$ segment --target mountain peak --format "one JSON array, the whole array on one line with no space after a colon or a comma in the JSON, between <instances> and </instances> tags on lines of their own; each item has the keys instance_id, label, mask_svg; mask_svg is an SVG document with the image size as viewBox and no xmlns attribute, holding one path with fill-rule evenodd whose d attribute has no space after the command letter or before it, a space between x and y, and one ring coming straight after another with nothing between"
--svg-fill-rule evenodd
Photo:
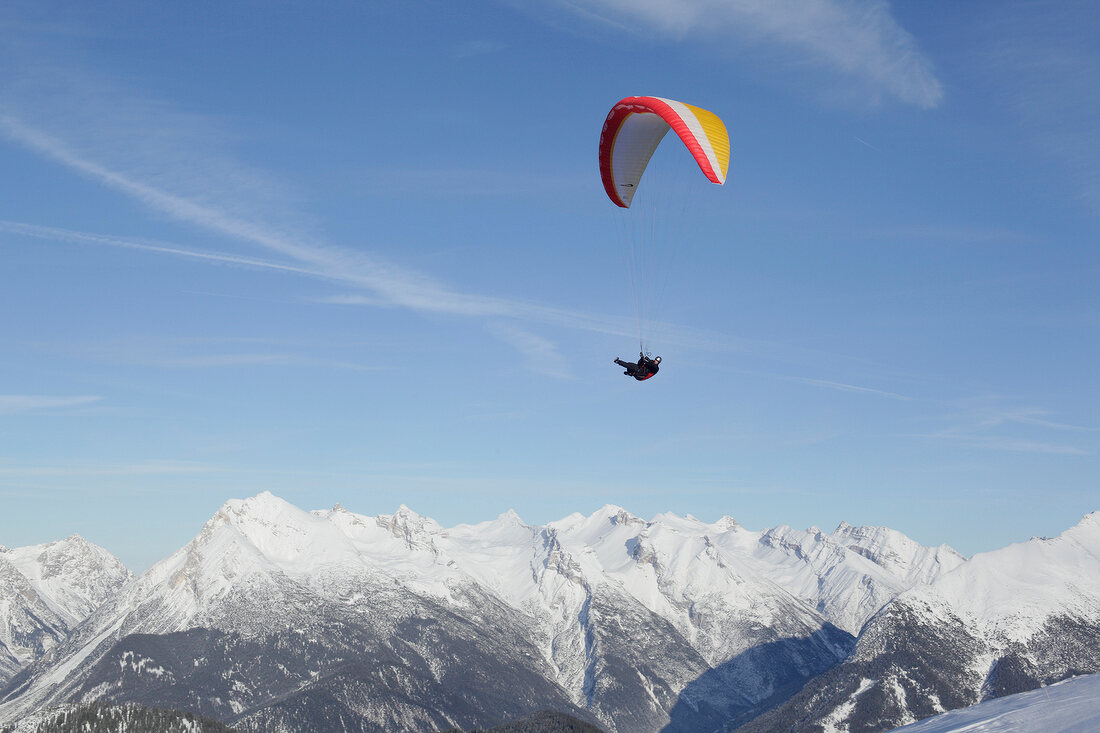
<instances>
[{"instance_id":1,"label":"mountain peak","mask_svg":"<svg viewBox=\"0 0 1100 733\"><path fill-rule=\"evenodd\" d=\"M262 511L272 509L281 509L292 505L269 491L265 490L253 496L242 499L230 499L224 503L222 510L238 511L245 509L252 511Z\"/></svg>"},{"instance_id":2,"label":"mountain peak","mask_svg":"<svg viewBox=\"0 0 1100 733\"><path fill-rule=\"evenodd\" d=\"M1096 531L1100 531L1100 511L1092 511L1084 516L1075 528L1085 528Z\"/></svg>"},{"instance_id":3,"label":"mountain peak","mask_svg":"<svg viewBox=\"0 0 1100 733\"><path fill-rule=\"evenodd\" d=\"M25 547L6 549L3 554L5 564L25 579L29 589L66 625L75 626L134 576L121 562L107 551L76 533L64 539ZM4 647L3 620L0 616L0 648ZM0 608L4 608L3 593L0 590Z\"/></svg>"},{"instance_id":4,"label":"mountain peak","mask_svg":"<svg viewBox=\"0 0 1100 733\"><path fill-rule=\"evenodd\" d=\"M938 576L955 568L964 562L965 558L948 546L926 547L899 531L883 526L855 526L842 522L827 538L837 545L864 557L885 569L907 584L930 583Z\"/></svg>"},{"instance_id":5,"label":"mountain peak","mask_svg":"<svg viewBox=\"0 0 1100 733\"><path fill-rule=\"evenodd\" d=\"M687 514L682 517L674 512L662 512L653 516L651 523L658 524L666 524L664 523L675 524L683 523L692 524L703 524L697 518L690 514Z\"/></svg>"},{"instance_id":6,"label":"mountain peak","mask_svg":"<svg viewBox=\"0 0 1100 733\"><path fill-rule=\"evenodd\" d=\"M498 522L512 525L523 526L527 526L526 524L514 509L510 508L497 517Z\"/></svg>"},{"instance_id":7,"label":"mountain peak","mask_svg":"<svg viewBox=\"0 0 1100 733\"><path fill-rule=\"evenodd\" d=\"M739 522L729 515L723 515L715 524L722 532L734 529L738 529L742 527Z\"/></svg>"},{"instance_id":8,"label":"mountain peak","mask_svg":"<svg viewBox=\"0 0 1100 733\"><path fill-rule=\"evenodd\" d=\"M1071 543L1076 546L1083 548L1096 555L1100 555L1100 511L1094 511L1087 514L1074 526L1064 531L1052 541L1056 545L1062 543Z\"/></svg>"},{"instance_id":9,"label":"mountain peak","mask_svg":"<svg viewBox=\"0 0 1100 733\"><path fill-rule=\"evenodd\" d=\"M606 504L592 516L603 517L613 525L644 524L645 521L634 515L624 508L613 504Z\"/></svg>"},{"instance_id":10,"label":"mountain peak","mask_svg":"<svg viewBox=\"0 0 1100 733\"><path fill-rule=\"evenodd\" d=\"M414 518L423 519L424 517L414 510L404 504L401 504L394 513L393 517Z\"/></svg>"},{"instance_id":11,"label":"mountain peak","mask_svg":"<svg viewBox=\"0 0 1100 733\"><path fill-rule=\"evenodd\" d=\"M253 521L258 521L262 523L281 523L287 521L290 517L305 513L288 502L276 496L269 491L264 491L256 495L245 499L229 499L214 516L211 521L220 520L236 526Z\"/></svg>"},{"instance_id":12,"label":"mountain peak","mask_svg":"<svg viewBox=\"0 0 1100 733\"><path fill-rule=\"evenodd\" d=\"M275 506L290 505L289 503L274 494L268 490L264 490L258 494L245 500L248 503L260 506Z\"/></svg>"},{"instance_id":13,"label":"mountain peak","mask_svg":"<svg viewBox=\"0 0 1100 733\"><path fill-rule=\"evenodd\" d=\"M207 523L188 549L197 558L208 558L202 570L214 586L225 590L231 580L256 572L265 573L275 567L284 572L309 574L321 563L340 562L355 553L350 541L327 516L303 510L265 490L252 498L228 500ZM217 560L219 556L232 559L225 562Z\"/></svg>"},{"instance_id":14,"label":"mountain peak","mask_svg":"<svg viewBox=\"0 0 1100 733\"><path fill-rule=\"evenodd\" d=\"M410 547L419 546L422 537L442 531L442 527L434 520L423 516L402 503L392 515L379 515L376 519L378 525L389 531L393 536L403 540Z\"/></svg>"}]
</instances>

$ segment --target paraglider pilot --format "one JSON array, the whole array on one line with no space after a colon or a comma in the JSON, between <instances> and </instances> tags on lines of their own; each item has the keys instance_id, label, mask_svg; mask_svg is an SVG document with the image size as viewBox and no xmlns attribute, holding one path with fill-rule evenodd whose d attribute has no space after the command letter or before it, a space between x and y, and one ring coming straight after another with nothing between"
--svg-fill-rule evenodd
<instances>
[{"instance_id":1,"label":"paraglider pilot","mask_svg":"<svg viewBox=\"0 0 1100 733\"><path fill-rule=\"evenodd\" d=\"M641 352L637 363L625 362L617 358L613 362L625 368L624 374L633 377L639 381L643 381L652 377L659 371L659 365L661 361L661 357L650 358Z\"/></svg>"}]
</instances>

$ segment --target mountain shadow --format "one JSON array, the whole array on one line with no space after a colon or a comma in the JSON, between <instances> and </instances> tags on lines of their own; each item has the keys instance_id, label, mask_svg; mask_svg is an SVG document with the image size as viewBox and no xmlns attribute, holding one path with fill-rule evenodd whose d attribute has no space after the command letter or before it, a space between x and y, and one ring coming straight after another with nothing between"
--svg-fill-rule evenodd
<instances>
[{"instance_id":1,"label":"mountain shadow","mask_svg":"<svg viewBox=\"0 0 1100 733\"><path fill-rule=\"evenodd\" d=\"M810 681L793 696L744 724L737 733L810 732L831 728L848 730L852 733L879 733L950 710L969 706L986 698L1051 684L1079 672L1100 671L1100 651L1095 640L1100 637L1100 625L1068 617L1050 619L1023 645L996 658L997 651L954 614L933 614L928 607L911 598L906 602L894 601L865 625L854 651L847 660ZM996 660L990 673L984 672L991 659Z\"/></svg>"},{"instance_id":2,"label":"mountain shadow","mask_svg":"<svg viewBox=\"0 0 1100 733\"><path fill-rule=\"evenodd\" d=\"M712 668L684 688L669 714L669 723L662 729L662 733L690 733L703 730L728 732L733 730L797 694L807 682L841 663L855 646L855 637L831 624L826 624L811 636L778 639L752 647L726 662Z\"/></svg>"}]
</instances>

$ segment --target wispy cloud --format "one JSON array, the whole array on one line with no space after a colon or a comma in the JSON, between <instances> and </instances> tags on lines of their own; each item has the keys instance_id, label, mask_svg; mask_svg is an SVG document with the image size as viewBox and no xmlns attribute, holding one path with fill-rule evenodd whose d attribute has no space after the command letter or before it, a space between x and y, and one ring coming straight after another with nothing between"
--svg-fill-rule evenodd
<instances>
[{"instance_id":1,"label":"wispy cloud","mask_svg":"<svg viewBox=\"0 0 1100 733\"><path fill-rule=\"evenodd\" d=\"M786 48L833 70L868 83L878 92L888 94L906 103L925 108L937 107L943 97L943 89L933 70L931 62L921 50L912 35L900 26L884 0L679 0L553 0L555 5L567 8L588 18L598 18L620 27L632 28L675 38L737 38Z\"/></svg>"},{"instance_id":2,"label":"wispy cloud","mask_svg":"<svg viewBox=\"0 0 1100 733\"><path fill-rule=\"evenodd\" d=\"M877 152L882 152L881 149L864 140L858 136L854 136L854 140L866 147Z\"/></svg>"},{"instance_id":3,"label":"wispy cloud","mask_svg":"<svg viewBox=\"0 0 1100 733\"><path fill-rule=\"evenodd\" d=\"M1048 409L1033 407L1012 407L1010 408L984 410L976 424L981 427L986 428L997 427L1008 424L1014 424L1032 426L1057 430L1084 432L1092 432L1096 429L1049 420L1045 418L1053 413Z\"/></svg>"},{"instance_id":4,"label":"wispy cloud","mask_svg":"<svg viewBox=\"0 0 1100 733\"><path fill-rule=\"evenodd\" d=\"M354 269L355 254L348 253L349 270L321 260L295 265L225 253L196 250L169 243L127 238L0 220L0 231L48 240L101 245L202 260L217 264L273 270L360 286L369 291L370 295L351 293L318 298L314 301L342 305L381 307L403 307L419 311L462 316L489 317L508 317L550 325L628 336L634 335L635 323L629 318L585 313L521 301L459 293L416 273L406 279L399 268L386 269L366 275ZM655 324L655 328L675 330L713 346L719 339L718 335L676 328L668 324ZM405 284L414 291L395 298ZM385 280L384 287L373 287L377 280Z\"/></svg>"},{"instance_id":5,"label":"wispy cloud","mask_svg":"<svg viewBox=\"0 0 1100 733\"><path fill-rule=\"evenodd\" d=\"M380 307L384 307L388 305L379 299L357 294L343 294L339 295L326 296L313 299L317 303L337 305Z\"/></svg>"},{"instance_id":6,"label":"wispy cloud","mask_svg":"<svg viewBox=\"0 0 1100 733\"><path fill-rule=\"evenodd\" d=\"M210 337L194 338L152 338L144 337L138 340L97 341L93 343L66 342L61 349L65 354L103 363L166 369L207 369L249 367L318 367L358 371L383 371L385 366L316 356L317 344L284 342L260 338Z\"/></svg>"},{"instance_id":7,"label":"wispy cloud","mask_svg":"<svg viewBox=\"0 0 1100 733\"><path fill-rule=\"evenodd\" d=\"M558 351L554 343L542 337L510 324L494 324L489 328L493 333L525 356L527 368L538 374L559 379L568 379L569 375L564 366L567 362Z\"/></svg>"},{"instance_id":8,"label":"wispy cloud","mask_svg":"<svg viewBox=\"0 0 1100 733\"><path fill-rule=\"evenodd\" d=\"M841 391L878 396L896 400L909 401L913 400L914 398L891 392L872 388L819 379L791 376L793 377L782 377L787 380L820 387Z\"/></svg>"},{"instance_id":9,"label":"wispy cloud","mask_svg":"<svg viewBox=\"0 0 1100 733\"><path fill-rule=\"evenodd\" d=\"M0 105L0 135L148 207L152 211L260 251L262 256L202 250L167 242L90 233L9 221L0 223L0 231L58 241L116 247L202 261L218 265L254 268L337 282L350 291L329 301L345 305L399 308L498 323L506 319L531 337L534 325L633 337L636 327L632 319L554 307L526 301L464 292L422 271L406 267L357 247L336 246L308 233L310 226L294 220L293 209L275 178L240 165L225 151L229 137L210 118L182 113L166 103L143 99L141 95L82 77L67 80L63 73L41 78L30 72L19 88L34 88L33 92L14 93ZM689 329L668 327L678 344L693 343L701 348L722 348L726 338ZM516 337L508 341L525 355L533 352L532 340ZM215 182L216 196L203 189L203 181ZM72 114L48 114L64 106Z\"/></svg>"},{"instance_id":10,"label":"wispy cloud","mask_svg":"<svg viewBox=\"0 0 1100 733\"><path fill-rule=\"evenodd\" d=\"M236 217L222 210L161 189L151 184L134 178L77 153L62 140L25 124L11 115L0 114L0 132L34 150L174 218L291 258L324 276L357 284L374 292L389 303L424 311L453 313L463 315L507 315L507 302L497 299L458 293L422 273L409 270L366 254L307 242L287 236L260 223ZM212 260L211 255L200 255Z\"/></svg>"},{"instance_id":11,"label":"wispy cloud","mask_svg":"<svg viewBox=\"0 0 1100 733\"><path fill-rule=\"evenodd\" d=\"M601 333L621 337L634 338L637 324L630 317L595 314L515 300L457 294L441 287L435 291L427 290L423 295L427 301L422 308L420 302L396 302L386 294L400 285L395 281L384 291L372 291L368 294L348 293L312 299L316 302L338 305L373 307L402 307L429 312L471 317L510 318L535 324ZM134 239L0 220L0 231L52 241L108 246L205 261L213 264L270 270L366 287L354 273L336 268L289 264L228 253L197 250L170 243L141 239ZM650 327L668 345L689 345L706 350L724 350L730 348L728 336L657 321ZM740 350L767 352L777 350L778 345L758 342L741 344ZM460 307L449 310L446 305L458 303ZM440 298L432 303L431 296L434 291Z\"/></svg>"},{"instance_id":12,"label":"wispy cloud","mask_svg":"<svg viewBox=\"0 0 1100 733\"><path fill-rule=\"evenodd\" d=\"M0 395L0 414L38 413L86 406L100 401L104 398L97 396L53 396L31 395Z\"/></svg>"},{"instance_id":13,"label":"wispy cloud","mask_svg":"<svg viewBox=\"0 0 1100 733\"><path fill-rule=\"evenodd\" d=\"M230 254L189 249L179 246L151 240L130 239L107 235L97 234L11 221L0 220L0 231L47 240L62 242L96 244L207 261L222 264L284 271L292 273L324 278L329 276L318 270Z\"/></svg>"},{"instance_id":14,"label":"wispy cloud","mask_svg":"<svg viewBox=\"0 0 1100 733\"><path fill-rule=\"evenodd\" d=\"M413 194L420 198L438 196L450 199L457 197L475 197L512 198L534 195L565 194L574 193L591 185L591 178L588 170L559 173L543 171L537 176L526 175L516 170L475 168L375 168L358 175L353 179L353 185L361 192L376 198L406 197Z\"/></svg>"},{"instance_id":15,"label":"wispy cloud","mask_svg":"<svg viewBox=\"0 0 1100 733\"><path fill-rule=\"evenodd\" d=\"M191 191L195 170L223 171L232 163L201 148L201 133L193 131L155 144L135 145L142 153L136 162L119 137L123 133L140 140L142 132L116 119L118 113L104 111L105 121L97 121L94 110L84 109L80 115L85 129L70 136L68 129L43 129L0 107L0 134L44 156L175 219L280 256L283 261L269 261L233 253L207 252L165 243L130 239L10 222L0 224L3 230L36 237L113 246L209 261L213 263L260 268L334 280L368 293L358 304L406 308L421 312L471 317L504 317L603 332L630 334L628 319L610 318L502 298L461 292L427 274L362 251L320 243L285 226L268 226L262 213L244 217L232 212L255 212L263 207L226 192L216 202L175 192L172 186ZM161 105L146 105L125 98L114 107L144 109L148 129L187 129L191 118ZM188 172L180 175L174 167L186 159ZM197 145L194 151L176 150L177 143ZM87 134L99 123L101 135ZM85 97L71 89L75 103ZM89 102L93 108L105 106L103 101ZM240 176L247 182L259 176Z\"/></svg>"},{"instance_id":16,"label":"wispy cloud","mask_svg":"<svg viewBox=\"0 0 1100 733\"><path fill-rule=\"evenodd\" d=\"M947 440L961 445L988 450L1012 452L1033 453L1056 455L1091 455L1092 451L1072 445L1038 441L1002 436L976 435L951 431L943 431L921 437Z\"/></svg>"},{"instance_id":17,"label":"wispy cloud","mask_svg":"<svg viewBox=\"0 0 1100 733\"><path fill-rule=\"evenodd\" d=\"M152 362L157 366L172 368L194 369L236 367L269 366L317 366L364 371L372 371L379 368L344 362L337 362L299 356L294 354L274 353L234 353L230 354L213 354L175 357Z\"/></svg>"},{"instance_id":18,"label":"wispy cloud","mask_svg":"<svg viewBox=\"0 0 1100 733\"><path fill-rule=\"evenodd\" d=\"M965 401L960 410L949 417L950 425L916 437L948 441L964 446L989 450L1058 455L1091 455L1095 452L1091 445L1081 443L1081 439L1050 440L1050 433L1070 433L1085 434L1097 432L1095 428L1071 424L1051 419L1052 412L1044 408L1025 406L1006 405L1003 398L991 397Z\"/></svg>"}]
</instances>

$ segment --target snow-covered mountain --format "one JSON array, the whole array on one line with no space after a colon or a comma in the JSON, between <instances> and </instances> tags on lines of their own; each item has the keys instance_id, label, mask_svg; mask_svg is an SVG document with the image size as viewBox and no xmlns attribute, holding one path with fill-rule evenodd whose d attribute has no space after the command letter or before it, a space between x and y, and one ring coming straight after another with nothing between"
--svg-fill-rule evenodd
<instances>
[{"instance_id":1,"label":"snow-covered mountain","mask_svg":"<svg viewBox=\"0 0 1100 733\"><path fill-rule=\"evenodd\" d=\"M120 561L105 550L76 535L60 541L17 548L0 548L0 685L20 669L55 646L76 626L133 577Z\"/></svg>"},{"instance_id":2,"label":"snow-covered mountain","mask_svg":"<svg viewBox=\"0 0 1100 733\"><path fill-rule=\"evenodd\" d=\"M1088 675L1074 678L1039 689L1007 696L958 710L944 713L898 729L897 733L999 733L1006 731L1042 731L1046 733L1086 733L1090 731L1100 731L1100 675Z\"/></svg>"},{"instance_id":3,"label":"snow-covered mountain","mask_svg":"<svg viewBox=\"0 0 1100 733\"><path fill-rule=\"evenodd\" d=\"M107 602L61 646L11 682L0 706L0 719L11 719L50 703L96 698L191 708L237 724L297 720L316 715L317 698L329 699L336 688L371 692L363 709L324 712L389 724L473 726L550 707L582 715L618 730L656 730L672 722L686 730L742 717L797 690L804 682L845 658L853 639L820 611L817 596L800 597L789 590L791 569L760 558L762 533L749 532L727 517L714 524L663 514L648 522L610 505L587 517L577 514L545 526L528 526L511 511L488 523L445 528L403 506L395 514L368 518L340 508L309 514L267 493L225 505L187 546L155 566ZM379 679L372 668L380 658L399 660L401 669L423 667L425 677ZM859 553L839 547L836 552L861 566L874 563ZM769 548L765 552L797 565L797 551ZM242 664L265 683L246 682L238 676ZM900 587L906 582L883 569L885 579ZM349 682L347 665L363 668ZM515 683L501 688L501 676Z\"/></svg>"},{"instance_id":4,"label":"snow-covered mountain","mask_svg":"<svg viewBox=\"0 0 1100 733\"><path fill-rule=\"evenodd\" d=\"M1095 512L1056 538L1038 538L977 556L931 581L900 594L867 622L849 659L825 676L811 682L800 693L746 727L746 731L763 731L795 725L795 730L884 730L987 699L1037 688L1073 675L1100 671L1100 512Z\"/></svg>"},{"instance_id":5,"label":"snow-covered mountain","mask_svg":"<svg viewBox=\"0 0 1100 733\"><path fill-rule=\"evenodd\" d=\"M1100 667L1095 657L1100 619L1096 514L1055 540L1036 540L967 561L948 547L926 548L892 529L842 525L831 533L782 527L754 533L727 516L712 524L667 513L645 521L614 505L540 526L527 525L513 511L481 524L445 528L407 508L372 518L340 508L308 513L266 493L226 503L190 543L114 594L57 646L0 688L0 722L12 721L48 705L97 699L192 710L246 729L431 729L484 727L544 709L560 710L615 731L729 730L751 720L750 731L813 724L832 730L882 730L951 708ZM1018 584L1004 594L1000 576Z\"/></svg>"},{"instance_id":6,"label":"snow-covered mountain","mask_svg":"<svg viewBox=\"0 0 1100 733\"><path fill-rule=\"evenodd\" d=\"M797 597L807 600L834 624L855 636L866 622L887 603L905 590L930 582L965 563L965 558L946 545L933 548L924 547L899 532L883 527L855 527L843 522L833 533L826 535L816 528L801 531L782 526L763 532L757 540L752 555L760 562L758 569Z\"/></svg>"},{"instance_id":7,"label":"snow-covered mountain","mask_svg":"<svg viewBox=\"0 0 1100 733\"><path fill-rule=\"evenodd\" d=\"M976 555L966 564L932 584L933 591L945 600L997 646L1026 643L1052 618L1063 617L1094 619L1100 616L1100 512L1092 512L1076 525L1055 538L1035 538L994 551Z\"/></svg>"}]
</instances>

